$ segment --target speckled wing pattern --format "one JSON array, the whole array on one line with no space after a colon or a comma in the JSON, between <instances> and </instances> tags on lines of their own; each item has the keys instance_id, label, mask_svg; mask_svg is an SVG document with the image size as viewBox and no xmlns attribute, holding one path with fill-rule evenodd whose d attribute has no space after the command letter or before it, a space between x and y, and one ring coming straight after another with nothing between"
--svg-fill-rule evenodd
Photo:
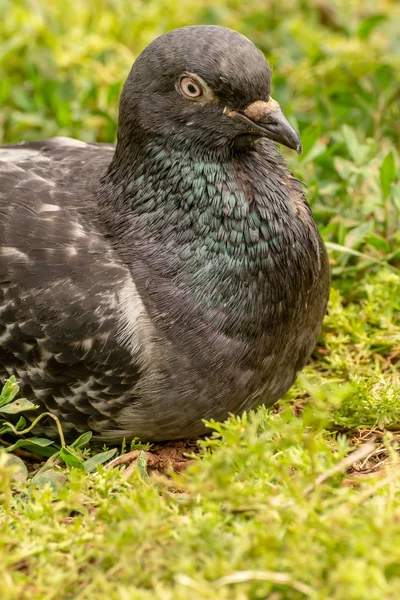
<instances>
[{"instance_id":1,"label":"speckled wing pattern","mask_svg":"<svg viewBox=\"0 0 400 600\"><path fill-rule=\"evenodd\" d=\"M117 337L124 324L118 322L120 295L130 278L126 267L119 262L107 241L91 218L93 198L91 186L97 182L112 157L113 146L89 144L62 138L0 147L0 380L14 374L21 385L23 395L43 405L62 418L67 431L86 431L89 425L96 430L113 429L113 416L129 398L138 376L138 367L132 357L132 350Z\"/></svg>"}]
</instances>

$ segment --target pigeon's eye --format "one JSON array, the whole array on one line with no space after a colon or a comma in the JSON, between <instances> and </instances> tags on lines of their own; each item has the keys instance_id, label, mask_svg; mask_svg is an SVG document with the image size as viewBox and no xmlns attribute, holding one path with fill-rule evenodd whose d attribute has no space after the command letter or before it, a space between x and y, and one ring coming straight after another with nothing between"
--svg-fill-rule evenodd
<instances>
[{"instance_id":1,"label":"pigeon's eye","mask_svg":"<svg viewBox=\"0 0 400 600\"><path fill-rule=\"evenodd\" d=\"M203 93L202 87L200 85L197 81L190 77L183 77L180 81L180 88L183 94L190 98L196 98L200 97Z\"/></svg>"}]
</instances>

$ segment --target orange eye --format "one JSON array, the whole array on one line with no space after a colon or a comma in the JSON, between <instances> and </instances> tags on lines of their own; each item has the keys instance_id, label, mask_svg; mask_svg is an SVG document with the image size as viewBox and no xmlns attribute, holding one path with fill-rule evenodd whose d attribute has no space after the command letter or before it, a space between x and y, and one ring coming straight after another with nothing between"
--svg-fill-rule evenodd
<instances>
[{"instance_id":1,"label":"orange eye","mask_svg":"<svg viewBox=\"0 0 400 600\"><path fill-rule=\"evenodd\" d=\"M180 88L184 95L190 98L197 98L201 96L203 92L201 87L197 81L190 77L183 77L180 82Z\"/></svg>"}]
</instances>

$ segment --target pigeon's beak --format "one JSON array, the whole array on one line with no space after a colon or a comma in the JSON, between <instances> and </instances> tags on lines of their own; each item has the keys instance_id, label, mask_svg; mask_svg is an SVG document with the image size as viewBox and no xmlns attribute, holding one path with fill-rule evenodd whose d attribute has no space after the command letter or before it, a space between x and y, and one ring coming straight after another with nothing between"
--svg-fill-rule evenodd
<instances>
[{"instance_id":1,"label":"pigeon's beak","mask_svg":"<svg viewBox=\"0 0 400 600\"><path fill-rule=\"evenodd\" d=\"M247 106L243 111L227 108L224 109L224 114L235 119L247 124L255 132L261 135L284 145L295 150L301 155L302 149L302 145L299 135L286 119L278 103L274 99L270 98L268 102L262 101L256 101Z\"/></svg>"}]
</instances>

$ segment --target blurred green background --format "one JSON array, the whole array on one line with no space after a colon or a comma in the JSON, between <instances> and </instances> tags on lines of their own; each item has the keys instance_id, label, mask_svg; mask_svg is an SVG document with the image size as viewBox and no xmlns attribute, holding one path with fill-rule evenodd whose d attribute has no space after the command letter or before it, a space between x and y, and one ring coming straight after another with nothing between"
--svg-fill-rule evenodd
<instances>
[{"instance_id":1,"label":"blurred green background","mask_svg":"<svg viewBox=\"0 0 400 600\"><path fill-rule=\"evenodd\" d=\"M193 0L189 2L174 0L0 0L0 143L64 135L90 141L114 141L116 135L118 99L122 84L136 56L155 37L173 28L189 24L219 24L238 30L250 38L263 51L273 67L273 92L292 122L301 132L304 152L300 159L287 152L291 166L309 188L309 197L319 226L327 242L348 248L353 254L332 245L333 275L346 279L371 266L370 258L400 265L400 192L396 182L397 145L400 135L400 2L387 0L275 0L242 2L238 0Z\"/></svg>"}]
</instances>

